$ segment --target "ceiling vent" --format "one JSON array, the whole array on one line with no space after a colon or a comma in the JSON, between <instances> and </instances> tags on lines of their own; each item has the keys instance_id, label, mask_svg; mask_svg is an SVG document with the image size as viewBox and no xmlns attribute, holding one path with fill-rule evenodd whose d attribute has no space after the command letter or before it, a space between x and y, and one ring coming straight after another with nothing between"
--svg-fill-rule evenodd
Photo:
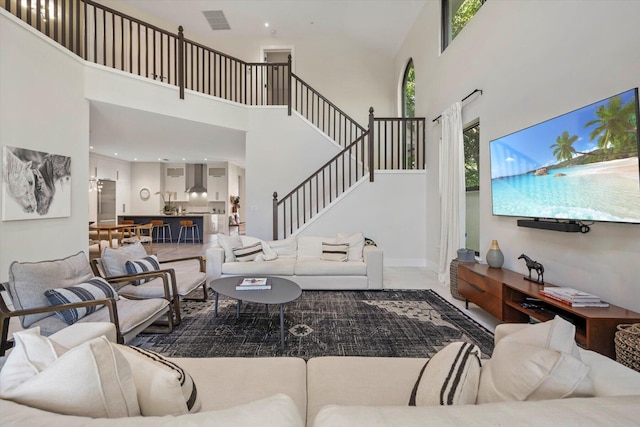
<instances>
[{"instance_id":1,"label":"ceiling vent","mask_svg":"<svg viewBox=\"0 0 640 427\"><path fill-rule=\"evenodd\" d=\"M213 30L229 30L230 28L229 24L222 10L215 10L213 11L204 11L202 12L212 29Z\"/></svg>"}]
</instances>

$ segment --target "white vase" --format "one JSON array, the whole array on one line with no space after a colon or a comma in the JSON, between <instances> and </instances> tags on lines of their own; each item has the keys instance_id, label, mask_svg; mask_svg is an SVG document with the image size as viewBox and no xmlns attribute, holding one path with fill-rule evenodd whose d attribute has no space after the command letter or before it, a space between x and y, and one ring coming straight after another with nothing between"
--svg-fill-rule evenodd
<instances>
[{"instance_id":1,"label":"white vase","mask_svg":"<svg viewBox=\"0 0 640 427\"><path fill-rule=\"evenodd\" d=\"M493 268L501 268L504 262L504 256L498 244L498 240L493 240L490 248L486 256L486 260L489 266Z\"/></svg>"}]
</instances>

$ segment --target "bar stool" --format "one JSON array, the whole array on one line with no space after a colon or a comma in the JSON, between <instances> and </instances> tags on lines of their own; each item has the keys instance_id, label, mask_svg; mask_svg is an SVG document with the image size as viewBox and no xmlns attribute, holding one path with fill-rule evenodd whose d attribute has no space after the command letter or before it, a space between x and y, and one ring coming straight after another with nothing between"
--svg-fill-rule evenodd
<instances>
[{"instance_id":1,"label":"bar stool","mask_svg":"<svg viewBox=\"0 0 640 427\"><path fill-rule=\"evenodd\" d=\"M189 220L180 220L180 228L178 240L177 244L179 245L182 237L183 229L184 231L184 244L189 240L188 235L188 231L191 230L192 236L190 239L194 245L196 241L194 234L194 229L197 234L197 241L201 241L200 240L198 225L193 223L193 221Z\"/></svg>"},{"instance_id":2,"label":"bar stool","mask_svg":"<svg viewBox=\"0 0 640 427\"><path fill-rule=\"evenodd\" d=\"M152 220L151 223L153 225L155 234L155 241L159 243L162 238L162 243L166 243L166 233L168 230L168 236L169 242L172 242L171 227L169 223L165 223L161 220ZM162 232L162 236L160 239L160 232Z\"/></svg>"}]
</instances>

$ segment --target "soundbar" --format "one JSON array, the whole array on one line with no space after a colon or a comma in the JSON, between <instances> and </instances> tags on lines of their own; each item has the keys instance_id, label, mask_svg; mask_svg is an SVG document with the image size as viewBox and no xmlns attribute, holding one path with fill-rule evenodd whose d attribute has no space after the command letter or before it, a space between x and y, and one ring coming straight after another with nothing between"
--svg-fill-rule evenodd
<instances>
[{"instance_id":1,"label":"soundbar","mask_svg":"<svg viewBox=\"0 0 640 427\"><path fill-rule=\"evenodd\" d=\"M576 222L572 221L567 222L545 221L537 219L530 220L520 219L516 221L519 227L524 227L557 231L566 232L586 232L582 230L582 225Z\"/></svg>"}]
</instances>

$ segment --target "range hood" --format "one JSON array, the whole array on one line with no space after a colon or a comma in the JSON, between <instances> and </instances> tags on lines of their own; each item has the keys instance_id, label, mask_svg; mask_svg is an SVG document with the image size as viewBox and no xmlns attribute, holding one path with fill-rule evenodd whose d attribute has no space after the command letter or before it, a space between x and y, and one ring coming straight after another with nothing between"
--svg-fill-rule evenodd
<instances>
[{"instance_id":1,"label":"range hood","mask_svg":"<svg viewBox=\"0 0 640 427\"><path fill-rule=\"evenodd\" d=\"M194 164L192 165L187 165L187 173L188 185L192 185L186 189L186 192L191 193L207 193L206 182L206 172L207 164ZM193 176L193 180L189 179Z\"/></svg>"}]
</instances>

